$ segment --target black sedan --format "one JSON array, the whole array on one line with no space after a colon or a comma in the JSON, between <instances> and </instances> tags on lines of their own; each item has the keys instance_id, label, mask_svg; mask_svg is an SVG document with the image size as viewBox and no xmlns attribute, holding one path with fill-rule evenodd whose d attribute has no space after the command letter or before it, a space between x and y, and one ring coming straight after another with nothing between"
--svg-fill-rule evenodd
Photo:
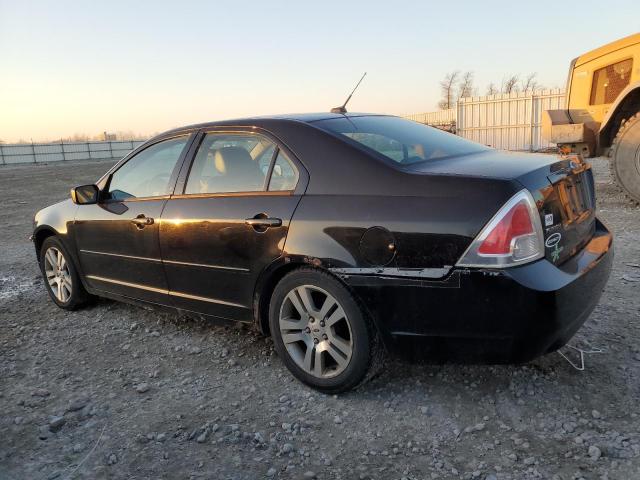
<instances>
[{"instance_id":1,"label":"black sedan","mask_svg":"<svg viewBox=\"0 0 640 480\"><path fill-rule=\"evenodd\" d=\"M176 129L155 137L125 157L94 184L73 188L70 199L39 211L35 218L34 243L51 299L61 308L75 309L96 296L160 306L220 319L251 323L273 337L277 353L296 378L322 391L337 392L353 388L374 374L386 352L438 361L523 362L560 348L575 334L597 303L612 267L612 235L595 216L594 182L590 166L575 157L503 153L432 128L392 116L357 114L307 114L215 122Z\"/></svg>"}]
</instances>

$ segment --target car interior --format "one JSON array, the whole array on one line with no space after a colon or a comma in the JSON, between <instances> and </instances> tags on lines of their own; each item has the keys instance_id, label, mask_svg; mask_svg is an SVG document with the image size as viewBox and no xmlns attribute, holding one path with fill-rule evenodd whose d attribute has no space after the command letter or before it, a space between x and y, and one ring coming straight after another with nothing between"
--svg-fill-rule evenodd
<instances>
[{"instance_id":1,"label":"car interior","mask_svg":"<svg viewBox=\"0 0 640 480\"><path fill-rule=\"evenodd\" d=\"M191 168L185 192L187 194L230 192L257 191L263 190L266 175L275 146L269 141L263 138L235 136L207 135L199 148Z\"/></svg>"}]
</instances>

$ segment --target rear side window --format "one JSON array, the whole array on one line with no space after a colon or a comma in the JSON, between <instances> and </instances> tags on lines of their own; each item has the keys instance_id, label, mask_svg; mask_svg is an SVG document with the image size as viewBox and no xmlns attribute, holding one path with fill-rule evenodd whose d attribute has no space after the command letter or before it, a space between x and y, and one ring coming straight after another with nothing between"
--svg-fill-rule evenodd
<instances>
[{"instance_id":1,"label":"rear side window","mask_svg":"<svg viewBox=\"0 0 640 480\"><path fill-rule=\"evenodd\" d=\"M400 165L408 165L421 162L432 161L449 157L484 151L487 147L440 130L402 118L387 116L363 116L361 117L342 117L311 122L316 126L331 133L338 135L347 141L365 150L379 155Z\"/></svg>"},{"instance_id":2,"label":"rear side window","mask_svg":"<svg viewBox=\"0 0 640 480\"><path fill-rule=\"evenodd\" d=\"M191 167L184 194L201 194L263 191L265 187L265 181L276 150L276 145L264 136L253 134L244 135L238 134L228 134L210 133L205 135Z\"/></svg>"},{"instance_id":3,"label":"rear side window","mask_svg":"<svg viewBox=\"0 0 640 480\"><path fill-rule=\"evenodd\" d=\"M629 83L633 62L631 58L594 71L590 100L591 105L609 104L613 102Z\"/></svg>"},{"instance_id":4,"label":"rear side window","mask_svg":"<svg viewBox=\"0 0 640 480\"><path fill-rule=\"evenodd\" d=\"M295 190L298 180L298 171L289 158L281 151L279 151L273 168L269 185L269 191L288 191Z\"/></svg>"}]
</instances>

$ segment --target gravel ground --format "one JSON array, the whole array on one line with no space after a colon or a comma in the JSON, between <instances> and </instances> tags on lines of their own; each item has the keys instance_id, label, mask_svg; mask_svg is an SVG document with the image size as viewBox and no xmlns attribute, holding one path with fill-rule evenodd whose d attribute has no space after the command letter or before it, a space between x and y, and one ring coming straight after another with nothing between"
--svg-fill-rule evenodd
<instances>
[{"instance_id":1,"label":"gravel ground","mask_svg":"<svg viewBox=\"0 0 640 480\"><path fill-rule=\"evenodd\" d=\"M95 181L110 163L22 166L0 168L1 239L0 274L0 479L104 478L195 479L311 478L326 479L540 479L640 479L640 343L640 209L627 203L611 184L606 162L595 159L600 215L616 234L616 258L612 276L599 306L573 341L577 344L605 349L605 353L588 355L586 371L576 371L556 353L522 366L416 365L391 360L381 376L354 393L325 397L293 380L273 351L272 342L245 328L218 326L105 300L77 313L58 310L47 297L28 238L34 211L67 196L69 186Z\"/></svg>"}]
</instances>

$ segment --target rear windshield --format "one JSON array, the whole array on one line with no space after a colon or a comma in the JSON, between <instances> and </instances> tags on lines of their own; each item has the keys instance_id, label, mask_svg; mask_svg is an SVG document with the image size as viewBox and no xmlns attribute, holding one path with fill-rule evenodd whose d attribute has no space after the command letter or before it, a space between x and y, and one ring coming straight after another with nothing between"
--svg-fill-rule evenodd
<instances>
[{"instance_id":1,"label":"rear windshield","mask_svg":"<svg viewBox=\"0 0 640 480\"><path fill-rule=\"evenodd\" d=\"M360 117L347 117L328 119L312 122L315 125L326 131L343 136L367 150L371 150L401 165L406 165L483 151L486 147L441 130L401 118L388 116L364 116Z\"/></svg>"}]
</instances>

